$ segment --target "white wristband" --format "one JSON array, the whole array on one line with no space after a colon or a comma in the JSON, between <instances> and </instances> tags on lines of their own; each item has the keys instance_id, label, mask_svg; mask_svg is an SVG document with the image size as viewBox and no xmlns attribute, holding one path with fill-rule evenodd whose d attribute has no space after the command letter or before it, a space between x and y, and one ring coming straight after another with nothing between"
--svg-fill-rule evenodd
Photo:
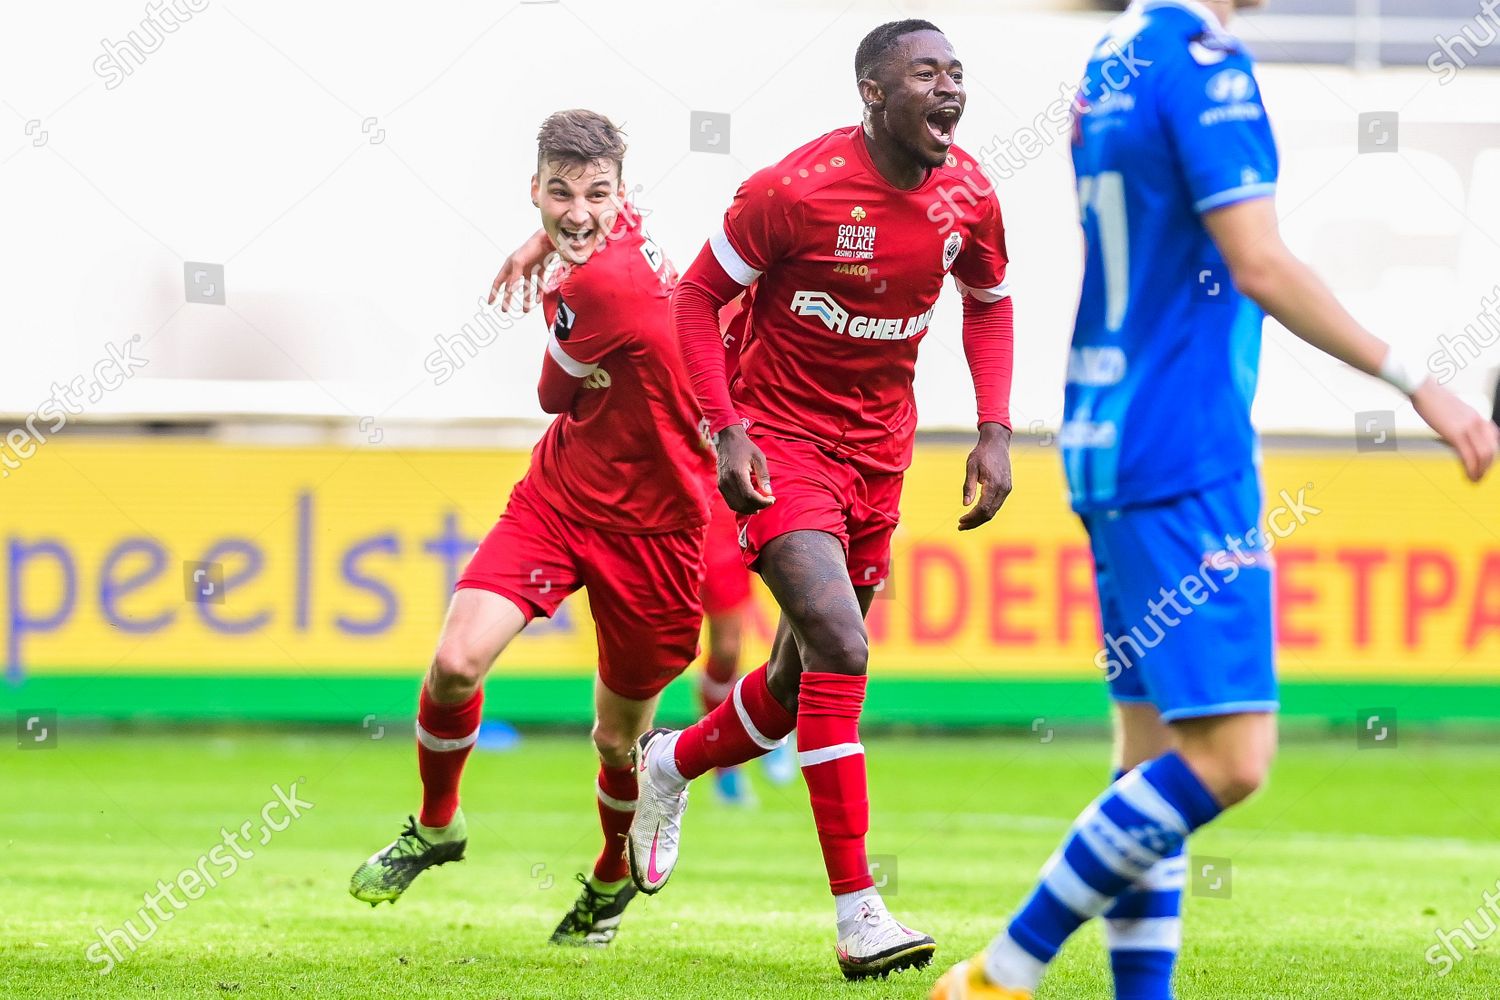
<instances>
[{"instance_id":1,"label":"white wristband","mask_svg":"<svg viewBox=\"0 0 1500 1000\"><path fill-rule=\"evenodd\" d=\"M1428 372L1424 369L1414 375L1397 356L1396 348L1392 347L1388 352L1380 368L1379 377L1408 397L1412 396L1427 379Z\"/></svg>"}]
</instances>

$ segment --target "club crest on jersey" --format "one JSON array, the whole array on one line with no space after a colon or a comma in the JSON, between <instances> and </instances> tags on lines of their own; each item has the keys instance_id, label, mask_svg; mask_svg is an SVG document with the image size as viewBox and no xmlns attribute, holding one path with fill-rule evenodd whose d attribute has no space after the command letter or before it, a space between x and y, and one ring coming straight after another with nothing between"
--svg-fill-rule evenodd
<instances>
[{"instance_id":1,"label":"club crest on jersey","mask_svg":"<svg viewBox=\"0 0 1500 1000\"><path fill-rule=\"evenodd\" d=\"M852 315L828 293L823 291L796 291L791 302L791 310L798 315L819 319L828 330L857 339L884 340L902 340L917 336L927 329L933 312L933 306L918 315L905 318L886 318Z\"/></svg>"},{"instance_id":2,"label":"club crest on jersey","mask_svg":"<svg viewBox=\"0 0 1500 1000\"><path fill-rule=\"evenodd\" d=\"M949 233L944 244L942 258L943 269L945 273L951 269L962 247L963 241L962 235L956 230Z\"/></svg>"}]
</instances>

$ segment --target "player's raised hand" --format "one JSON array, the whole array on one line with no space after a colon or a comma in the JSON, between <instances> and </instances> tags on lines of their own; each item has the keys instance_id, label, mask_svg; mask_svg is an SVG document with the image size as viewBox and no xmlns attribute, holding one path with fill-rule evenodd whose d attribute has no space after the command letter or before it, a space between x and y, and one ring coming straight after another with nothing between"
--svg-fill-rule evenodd
<instances>
[{"instance_id":1,"label":"player's raised hand","mask_svg":"<svg viewBox=\"0 0 1500 1000\"><path fill-rule=\"evenodd\" d=\"M1457 451L1469 480L1479 482L1491 467L1500 448L1500 428L1458 398L1430 377L1410 398L1419 415L1446 443Z\"/></svg>"},{"instance_id":2,"label":"player's raised hand","mask_svg":"<svg viewBox=\"0 0 1500 1000\"><path fill-rule=\"evenodd\" d=\"M764 454L749 438L743 426L734 423L717 434L718 482L720 492L730 509L741 514L752 514L771 505L774 501L768 469Z\"/></svg>"},{"instance_id":3,"label":"player's raised hand","mask_svg":"<svg viewBox=\"0 0 1500 1000\"><path fill-rule=\"evenodd\" d=\"M513 301L519 303L522 312L528 312L541 301L542 279L547 259L556 250L544 230L538 230L504 261L492 285L488 303L494 305L498 296L501 312L507 311Z\"/></svg>"},{"instance_id":4,"label":"player's raised hand","mask_svg":"<svg viewBox=\"0 0 1500 1000\"><path fill-rule=\"evenodd\" d=\"M971 530L991 521L1012 491L1013 483L1009 452L1010 430L999 423L986 423L981 426L980 439L968 457L962 498L964 506L972 508L960 517L958 527L960 531Z\"/></svg>"}]
</instances>

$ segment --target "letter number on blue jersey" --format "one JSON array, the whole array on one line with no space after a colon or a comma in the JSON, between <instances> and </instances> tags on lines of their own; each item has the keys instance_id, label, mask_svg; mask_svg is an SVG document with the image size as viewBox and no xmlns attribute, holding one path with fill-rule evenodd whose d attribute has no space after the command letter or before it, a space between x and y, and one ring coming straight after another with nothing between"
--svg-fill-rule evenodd
<instances>
[{"instance_id":1,"label":"letter number on blue jersey","mask_svg":"<svg viewBox=\"0 0 1500 1000\"><path fill-rule=\"evenodd\" d=\"M1093 212L1102 260L1106 299L1106 329L1112 333L1119 332L1124 320L1129 296L1129 234L1123 174L1117 172L1106 172L1093 176L1079 178L1079 197L1082 219L1087 231L1089 211Z\"/></svg>"}]
</instances>

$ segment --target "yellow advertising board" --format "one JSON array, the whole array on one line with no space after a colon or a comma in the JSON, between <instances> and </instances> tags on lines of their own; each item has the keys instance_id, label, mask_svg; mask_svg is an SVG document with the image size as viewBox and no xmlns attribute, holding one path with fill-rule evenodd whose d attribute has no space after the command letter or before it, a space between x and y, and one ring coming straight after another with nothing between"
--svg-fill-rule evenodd
<instances>
[{"instance_id":1,"label":"yellow advertising board","mask_svg":"<svg viewBox=\"0 0 1500 1000\"><path fill-rule=\"evenodd\" d=\"M251 447L168 440L77 441L59 438L0 481L1 607L7 670L12 677L75 674L415 674L429 659L453 580L528 463L526 452ZM1500 681L1500 483L1471 487L1446 454L1432 449L1357 455L1353 449L1272 451L1264 466L1269 532L1274 537L1282 676L1313 681L1376 677L1439 681ZM891 581L871 612L872 661L884 675L949 678L1018 676L1090 678L1099 639L1086 538L1067 508L1057 451L1032 442L1015 448L1016 492L995 523L971 533L956 531L966 447L924 443L909 474ZM581 594L552 621L535 623L506 656L511 671L586 675L594 660L593 632ZM768 598L759 591L750 631L755 654L767 645L774 618Z\"/></svg>"}]
</instances>

